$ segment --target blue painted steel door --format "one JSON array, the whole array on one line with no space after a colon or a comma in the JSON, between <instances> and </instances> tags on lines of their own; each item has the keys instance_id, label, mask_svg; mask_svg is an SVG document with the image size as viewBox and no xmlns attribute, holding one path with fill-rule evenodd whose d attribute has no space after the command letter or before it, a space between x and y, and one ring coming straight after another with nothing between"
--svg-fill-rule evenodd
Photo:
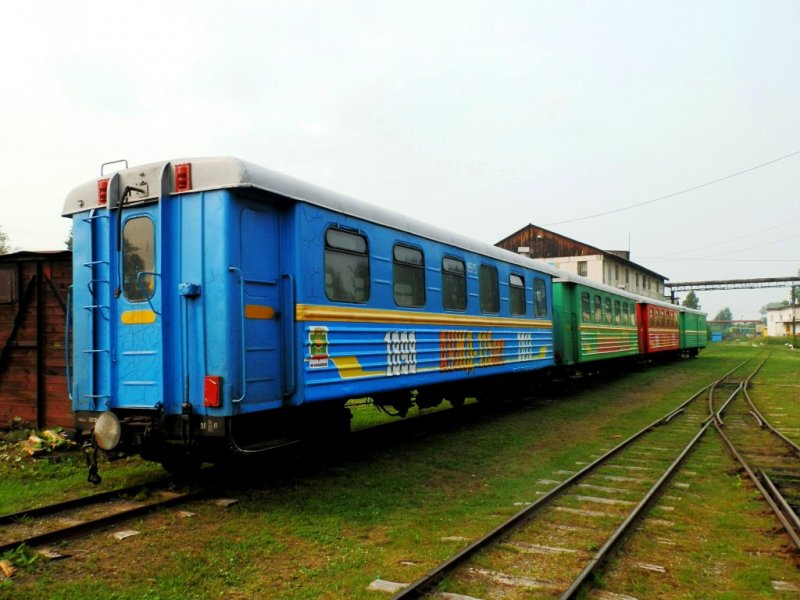
<instances>
[{"instance_id":1,"label":"blue painted steel door","mask_svg":"<svg viewBox=\"0 0 800 600\"><path fill-rule=\"evenodd\" d=\"M142 208L124 209L119 234L121 238L121 252L117 253L117 275L118 287L115 354L116 376L116 406L121 408L138 407L152 407L164 400L163 293L165 285L160 276L161 254L159 228L159 206L154 204Z\"/></svg>"},{"instance_id":2,"label":"blue painted steel door","mask_svg":"<svg viewBox=\"0 0 800 600\"><path fill-rule=\"evenodd\" d=\"M240 243L241 271L240 276L241 296L243 371L244 384L239 401L243 411L258 410L277 407L283 405L281 334L280 321L282 317L281 300L280 253L278 212L266 206L243 207L240 216Z\"/></svg>"}]
</instances>

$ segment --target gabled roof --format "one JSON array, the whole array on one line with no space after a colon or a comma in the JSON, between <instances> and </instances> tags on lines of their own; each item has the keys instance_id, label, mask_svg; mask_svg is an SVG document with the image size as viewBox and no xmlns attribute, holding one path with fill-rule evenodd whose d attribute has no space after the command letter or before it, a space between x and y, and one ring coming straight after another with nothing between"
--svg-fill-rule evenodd
<instances>
[{"instance_id":1,"label":"gabled roof","mask_svg":"<svg viewBox=\"0 0 800 600\"><path fill-rule=\"evenodd\" d=\"M495 244L503 248L503 244L508 242L530 230L536 230L547 233L548 237L560 239L570 244L581 247L587 251L587 255L600 255L617 260L629 265L635 269L666 281L669 278L634 262L625 257L626 251L606 251L586 243L582 242L530 223L504 238ZM544 258L535 256L532 252L532 258Z\"/></svg>"}]
</instances>

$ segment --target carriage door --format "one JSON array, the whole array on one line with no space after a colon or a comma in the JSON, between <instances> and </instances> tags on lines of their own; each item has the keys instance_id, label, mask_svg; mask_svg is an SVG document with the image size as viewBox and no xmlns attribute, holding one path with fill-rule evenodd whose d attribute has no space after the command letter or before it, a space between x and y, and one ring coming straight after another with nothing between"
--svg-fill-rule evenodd
<instances>
[{"instance_id":1,"label":"carriage door","mask_svg":"<svg viewBox=\"0 0 800 600\"><path fill-rule=\"evenodd\" d=\"M241 296L243 373L244 385L241 391L241 403L249 410L262 410L283 405L281 336L280 321L282 316L281 303L280 252L278 217L278 212L267 206L258 206L257 208L243 207L240 217Z\"/></svg>"},{"instance_id":2,"label":"carriage door","mask_svg":"<svg viewBox=\"0 0 800 600\"><path fill-rule=\"evenodd\" d=\"M163 332L162 295L163 283L160 279L160 254L158 228L158 205L154 204L147 207L123 210L119 232L121 239L121 251L118 255L118 276L119 296L116 301L118 310L116 355L117 375L115 379L118 388L116 392L117 406L121 408L136 407L151 407L164 400L163 380Z\"/></svg>"}]
</instances>

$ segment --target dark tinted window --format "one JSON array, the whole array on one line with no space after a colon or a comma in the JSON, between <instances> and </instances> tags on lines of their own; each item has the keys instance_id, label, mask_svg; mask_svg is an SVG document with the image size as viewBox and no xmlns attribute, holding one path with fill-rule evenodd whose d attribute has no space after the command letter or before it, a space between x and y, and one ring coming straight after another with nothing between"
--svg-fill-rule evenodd
<instances>
[{"instance_id":1,"label":"dark tinted window","mask_svg":"<svg viewBox=\"0 0 800 600\"><path fill-rule=\"evenodd\" d=\"M509 291L510 311L512 315L524 315L526 311L525 308L525 294L524 279L520 276L512 273L509 277Z\"/></svg>"},{"instance_id":2,"label":"dark tinted window","mask_svg":"<svg viewBox=\"0 0 800 600\"><path fill-rule=\"evenodd\" d=\"M396 244L393 251L394 265L394 279L393 283L394 297L396 304L403 307L422 307L425 302L425 278L423 253L418 249Z\"/></svg>"},{"instance_id":3,"label":"dark tinted window","mask_svg":"<svg viewBox=\"0 0 800 600\"><path fill-rule=\"evenodd\" d=\"M366 239L363 235L332 228L327 230L325 241L325 281L326 295L330 300L345 302L366 302L369 298L370 290L368 249Z\"/></svg>"},{"instance_id":4,"label":"dark tinted window","mask_svg":"<svg viewBox=\"0 0 800 600\"><path fill-rule=\"evenodd\" d=\"M546 317L548 308L547 303L546 285L544 280L538 279L534 279L534 313L537 318ZM586 303L584 307L584 313L588 312L588 294L585 294L586 298Z\"/></svg>"},{"instance_id":5,"label":"dark tinted window","mask_svg":"<svg viewBox=\"0 0 800 600\"><path fill-rule=\"evenodd\" d=\"M446 257L444 257L442 263L442 286L443 306L445 309L462 311L466 309L467 302L465 264L462 260Z\"/></svg>"},{"instance_id":6,"label":"dark tinted window","mask_svg":"<svg viewBox=\"0 0 800 600\"><path fill-rule=\"evenodd\" d=\"M144 302L151 298L155 290L155 235L153 222L148 217L134 217L126 221L123 228L122 252L123 270L123 292L126 299L131 302Z\"/></svg>"},{"instance_id":7,"label":"dark tinted window","mask_svg":"<svg viewBox=\"0 0 800 600\"><path fill-rule=\"evenodd\" d=\"M495 267L487 265L481 265L479 272L479 291L481 311L487 313L499 313L499 281L498 272Z\"/></svg>"},{"instance_id":8,"label":"dark tinted window","mask_svg":"<svg viewBox=\"0 0 800 600\"><path fill-rule=\"evenodd\" d=\"M586 322L590 321L591 317L591 303L590 296L588 292L582 292L582 307L583 321Z\"/></svg>"}]
</instances>

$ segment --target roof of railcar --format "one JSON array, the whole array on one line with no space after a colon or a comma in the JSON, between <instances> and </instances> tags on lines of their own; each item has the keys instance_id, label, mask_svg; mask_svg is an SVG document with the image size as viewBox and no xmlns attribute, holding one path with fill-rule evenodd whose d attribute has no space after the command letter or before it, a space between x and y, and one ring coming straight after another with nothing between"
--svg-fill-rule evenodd
<instances>
[{"instance_id":1,"label":"roof of railcar","mask_svg":"<svg viewBox=\"0 0 800 600\"><path fill-rule=\"evenodd\" d=\"M693 314L706 315L704 312L668 302L637 294L618 288L597 282L588 278L564 271L560 271L558 275L557 282L570 282L582 285L608 293L634 300L641 303L645 303Z\"/></svg>"},{"instance_id":2,"label":"roof of railcar","mask_svg":"<svg viewBox=\"0 0 800 600\"><path fill-rule=\"evenodd\" d=\"M119 190L125 190L129 186L142 188L142 182L148 180L147 195L137 195L136 201L154 199L174 193L175 165L190 163L192 186L190 192L224 189L249 188L261 190L375 223L526 268L557 276L560 272L552 266L426 223L396 212L339 194L263 167L232 157L198 158L163 161L124 169L109 175L108 207L115 208L119 203ZM100 206L97 199L97 178L73 189L66 198L63 213L67 216Z\"/></svg>"}]
</instances>

